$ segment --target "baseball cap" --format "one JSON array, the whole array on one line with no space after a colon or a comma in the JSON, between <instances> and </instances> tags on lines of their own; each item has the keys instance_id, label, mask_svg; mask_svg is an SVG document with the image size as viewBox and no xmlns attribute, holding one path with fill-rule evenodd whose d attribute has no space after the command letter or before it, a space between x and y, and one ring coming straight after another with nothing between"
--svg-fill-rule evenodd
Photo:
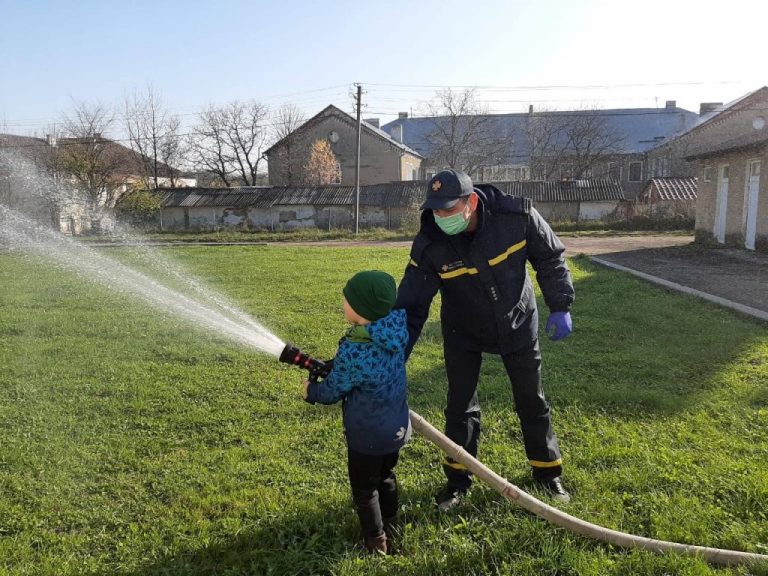
<instances>
[{"instance_id":1,"label":"baseball cap","mask_svg":"<svg viewBox=\"0 0 768 576\"><path fill-rule=\"evenodd\" d=\"M421 206L421 210L447 209L452 207L461 198L469 196L473 191L473 185L469 176L465 173L453 170L444 170L435 175L428 183L426 192L427 196L426 200Z\"/></svg>"}]
</instances>

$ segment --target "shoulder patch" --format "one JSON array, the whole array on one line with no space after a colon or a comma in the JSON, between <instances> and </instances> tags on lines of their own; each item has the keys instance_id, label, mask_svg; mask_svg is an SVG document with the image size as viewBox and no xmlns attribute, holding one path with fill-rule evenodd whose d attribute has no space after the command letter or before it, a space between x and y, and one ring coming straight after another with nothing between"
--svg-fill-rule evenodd
<instances>
[{"instance_id":1,"label":"shoulder patch","mask_svg":"<svg viewBox=\"0 0 768 576\"><path fill-rule=\"evenodd\" d=\"M505 196L499 204L503 207L501 211L509 213L530 214L532 207L532 200L529 198L517 196Z\"/></svg>"}]
</instances>

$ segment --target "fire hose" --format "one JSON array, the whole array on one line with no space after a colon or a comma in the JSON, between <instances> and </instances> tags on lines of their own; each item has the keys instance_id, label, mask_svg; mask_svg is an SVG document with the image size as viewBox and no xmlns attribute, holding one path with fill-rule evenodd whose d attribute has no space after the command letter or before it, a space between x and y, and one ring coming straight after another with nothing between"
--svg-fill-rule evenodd
<instances>
[{"instance_id":1,"label":"fire hose","mask_svg":"<svg viewBox=\"0 0 768 576\"><path fill-rule=\"evenodd\" d=\"M673 552L681 555L701 558L713 564L730 565L768 563L768 555L671 542L638 536L607 528L579 519L541 501L522 490L487 467L439 431L420 415L411 410L410 417L413 428L438 447L449 457L463 465L478 478L509 500L548 522L578 534L624 548L637 548L657 553ZM332 369L332 361L319 361L302 352L291 344L287 344L279 361L305 368L310 371L310 379L315 380L326 377Z\"/></svg>"}]
</instances>

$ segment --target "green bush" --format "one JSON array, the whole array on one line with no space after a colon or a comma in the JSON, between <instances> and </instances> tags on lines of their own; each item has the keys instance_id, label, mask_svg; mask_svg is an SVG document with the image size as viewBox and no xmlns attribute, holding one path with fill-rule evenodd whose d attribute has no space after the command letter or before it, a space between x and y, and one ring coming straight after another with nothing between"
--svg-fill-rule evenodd
<instances>
[{"instance_id":1,"label":"green bush","mask_svg":"<svg viewBox=\"0 0 768 576\"><path fill-rule=\"evenodd\" d=\"M146 190L135 190L127 193L120 199L115 207L115 213L117 218L121 221L137 227L144 227L155 222L156 217L161 207L161 201L158 195Z\"/></svg>"}]
</instances>

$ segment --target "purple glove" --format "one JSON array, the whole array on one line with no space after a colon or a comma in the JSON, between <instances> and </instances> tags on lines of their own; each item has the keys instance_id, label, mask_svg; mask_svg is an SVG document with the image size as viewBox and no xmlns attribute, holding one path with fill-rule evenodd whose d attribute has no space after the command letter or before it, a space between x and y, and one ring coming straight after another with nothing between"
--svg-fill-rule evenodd
<instances>
[{"instance_id":1,"label":"purple glove","mask_svg":"<svg viewBox=\"0 0 768 576\"><path fill-rule=\"evenodd\" d=\"M572 330L572 321L570 312L552 312L549 317L546 325L545 332L549 334L549 338L554 341L565 338L571 334Z\"/></svg>"}]
</instances>

